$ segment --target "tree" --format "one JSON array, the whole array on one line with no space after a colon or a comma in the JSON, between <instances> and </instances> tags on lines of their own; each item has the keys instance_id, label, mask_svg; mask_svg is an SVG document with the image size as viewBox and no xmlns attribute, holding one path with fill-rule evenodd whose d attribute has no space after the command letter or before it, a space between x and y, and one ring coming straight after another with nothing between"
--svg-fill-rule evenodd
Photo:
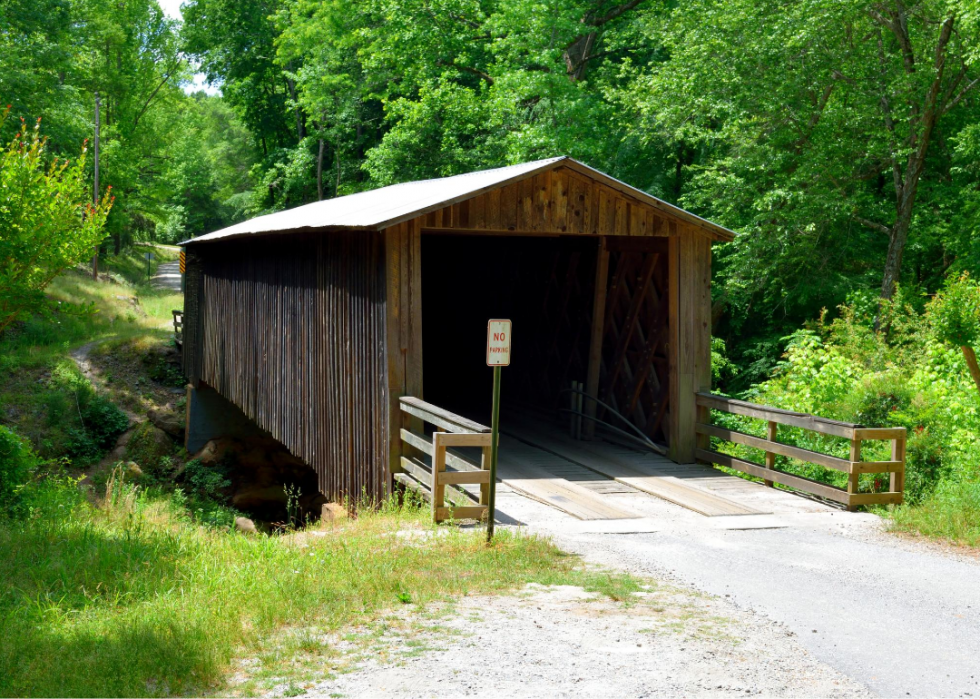
<instances>
[{"instance_id":1,"label":"tree","mask_svg":"<svg viewBox=\"0 0 980 699\"><path fill-rule=\"evenodd\" d=\"M980 390L980 369L974 348L980 335L980 286L965 273L958 276L951 276L947 281L942 291L935 296L928 308L931 324L936 337L942 342L961 348L972 378L979 392Z\"/></svg>"},{"instance_id":2,"label":"tree","mask_svg":"<svg viewBox=\"0 0 980 699\"><path fill-rule=\"evenodd\" d=\"M55 159L49 164L45 163L46 140L41 137L39 119L33 130L27 130L25 122L0 157L0 332L25 314L39 308L44 303L43 290L58 274L86 258L94 245L102 239L102 230L111 205L111 198L92 206L85 176L84 152L73 164Z\"/></svg>"},{"instance_id":3,"label":"tree","mask_svg":"<svg viewBox=\"0 0 980 699\"><path fill-rule=\"evenodd\" d=\"M825 307L836 307L851 294L876 287L881 298L888 299L903 272L905 286L933 288L941 282L950 248L949 226L962 197L951 176L950 143L960 131L980 117L977 15L966 4L948 0L923 0L910 6L898 0L868 3L863 0L779 2L775 0L693 0L668 13L644 13L648 34L662 35L669 60L633 68L634 79L616 93L638 139L671 143L678 151L678 172L683 174L681 204L744 233L733 245L718 250L728 333L741 339L764 332L779 337Z\"/></svg>"}]
</instances>

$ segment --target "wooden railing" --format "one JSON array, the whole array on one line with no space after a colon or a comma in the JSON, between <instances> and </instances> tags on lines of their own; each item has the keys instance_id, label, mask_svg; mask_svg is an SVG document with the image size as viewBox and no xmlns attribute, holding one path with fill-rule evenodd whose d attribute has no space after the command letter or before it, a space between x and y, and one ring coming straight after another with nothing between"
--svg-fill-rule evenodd
<instances>
[{"instance_id":1,"label":"wooden railing","mask_svg":"<svg viewBox=\"0 0 980 699\"><path fill-rule=\"evenodd\" d=\"M701 460L735 469L760 478L769 486L776 483L842 503L852 510L861 505L882 504L899 504L903 501L906 441L906 428L868 428L858 425L754 404L710 393L696 393L699 418L696 431L699 436L696 457ZM849 460L777 442L779 424L850 440ZM843 489L775 469L777 455L848 473L848 487ZM710 424L710 409L767 421L767 439ZM710 437L762 450L765 454L765 465L710 450ZM863 461L861 457L862 442L869 440L890 440L892 459L888 461ZM890 473L889 492L859 493L859 476L865 473Z\"/></svg>"},{"instance_id":2,"label":"wooden railing","mask_svg":"<svg viewBox=\"0 0 980 699\"><path fill-rule=\"evenodd\" d=\"M489 470L491 439L489 428L413 397L401 397L400 403L401 410L421 422L428 423L442 430L434 432L431 441L420 429L416 431L402 428L400 434L402 441L421 454L428 457L428 461L414 456L401 456L402 473L394 473L395 480L406 487L418 491L431 504L433 520L437 522L453 519L485 519L489 494L490 474ZM456 447L477 447L482 449L479 465L451 449ZM480 484L480 497L476 498L460 486L467 484Z\"/></svg>"},{"instance_id":3,"label":"wooden railing","mask_svg":"<svg viewBox=\"0 0 980 699\"><path fill-rule=\"evenodd\" d=\"M182 346L183 336L183 310L172 310L175 343L179 346Z\"/></svg>"}]
</instances>

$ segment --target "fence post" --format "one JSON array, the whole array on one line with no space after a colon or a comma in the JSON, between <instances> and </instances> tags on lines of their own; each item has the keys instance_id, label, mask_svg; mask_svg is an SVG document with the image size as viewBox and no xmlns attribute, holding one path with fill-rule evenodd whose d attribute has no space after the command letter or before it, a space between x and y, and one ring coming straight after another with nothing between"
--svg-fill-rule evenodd
<instances>
[{"instance_id":1,"label":"fence post","mask_svg":"<svg viewBox=\"0 0 980 699\"><path fill-rule=\"evenodd\" d=\"M767 431L767 439L773 442L777 441L778 431L778 424L774 421L769 421ZM768 451L765 454L765 466L769 469L775 469L776 454ZM773 481L769 480L764 480L764 484L769 487L773 487Z\"/></svg>"},{"instance_id":2,"label":"fence post","mask_svg":"<svg viewBox=\"0 0 980 699\"><path fill-rule=\"evenodd\" d=\"M445 470L446 456L446 447L443 442L445 432L435 432L433 435L433 448L431 498L433 521L439 523L439 510L445 507L445 484L442 482L441 475Z\"/></svg>"},{"instance_id":3,"label":"fence post","mask_svg":"<svg viewBox=\"0 0 980 699\"><path fill-rule=\"evenodd\" d=\"M907 435L904 431L901 436L892 441L892 461L901 461L901 471L893 471L890 475L890 491L904 493L905 475L906 445L906 439Z\"/></svg>"},{"instance_id":4,"label":"fence post","mask_svg":"<svg viewBox=\"0 0 980 699\"><path fill-rule=\"evenodd\" d=\"M851 496L858 494L859 490L859 480L860 474L856 471L852 465L848 475L848 487L847 485L848 500L847 509L851 511L855 510L857 506L851 503ZM852 437L850 451L850 461L853 463L861 461L861 439Z\"/></svg>"},{"instance_id":5,"label":"fence post","mask_svg":"<svg viewBox=\"0 0 980 699\"><path fill-rule=\"evenodd\" d=\"M485 471L490 471L491 448L487 446L482 448L481 453L481 469ZM489 505L490 486L489 481L485 483L480 484L480 495L479 504L485 506Z\"/></svg>"}]
</instances>

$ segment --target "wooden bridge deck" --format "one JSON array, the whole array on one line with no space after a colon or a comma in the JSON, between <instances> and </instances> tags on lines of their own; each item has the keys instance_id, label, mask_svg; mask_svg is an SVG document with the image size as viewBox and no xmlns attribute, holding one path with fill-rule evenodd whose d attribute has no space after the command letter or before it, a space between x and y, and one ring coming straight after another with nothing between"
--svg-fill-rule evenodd
<instances>
[{"instance_id":1,"label":"wooden bridge deck","mask_svg":"<svg viewBox=\"0 0 980 699\"><path fill-rule=\"evenodd\" d=\"M708 465L679 465L653 452L643 452L602 441L585 442L572 439L549 422L526 414L503 425L498 467L499 480L516 491L557 508L580 519L623 519L643 516L624 504L615 495L645 493L709 517L800 512L825 512L837 509L827 503L730 475Z\"/></svg>"}]
</instances>

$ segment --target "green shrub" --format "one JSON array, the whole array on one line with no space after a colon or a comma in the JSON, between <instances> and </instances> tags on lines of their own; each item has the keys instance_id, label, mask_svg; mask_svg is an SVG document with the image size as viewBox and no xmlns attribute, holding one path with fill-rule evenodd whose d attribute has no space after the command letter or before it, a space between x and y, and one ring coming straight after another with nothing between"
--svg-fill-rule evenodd
<instances>
[{"instance_id":1,"label":"green shrub","mask_svg":"<svg viewBox=\"0 0 980 699\"><path fill-rule=\"evenodd\" d=\"M127 457L136 462L147 476L155 480L169 478L172 474L174 463L171 457L174 455L174 444L168 438L164 440L159 437L159 431L149 422L145 422L137 426L130 438L126 448Z\"/></svg>"},{"instance_id":2,"label":"green shrub","mask_svg":"<svg viewBox=\"0 0 980 699\"><path fill-rule=\"evenodd\" d=\"M67 161L51 161L47 151L47 140L40 136L40 118L31 130L23 121L19 132L0 153L0 299L0 333L15 321L41 309L45 304L44 290L60 272L89 257L92 249L104 236L103 228L111 203L105 199L94 206L90 204L84 153L71 164ZM0 116L0 126L6 120L9 107Z\"/></svg>"},{"instance_id":3,"label":"green shrub","mask_svg":"<svg viewBox=\"0 0 980 699\"><path fill-rule=\"evenodd\" d=\"M230 487L232 483L228 476L230 471L228 460L224 459L213 466L207 466L197 459L193 459L185 464L184 481L191 492L203 497L218 499L222 497L223 491Z\"/></svg>"},{"instance_id":4,"label":"green shrub","mask_svg":"<svg viewBox=\"0 0 980 699\"><path fill-rule=\"evenodd\" d=\"M82 411L83 420L93 442L99 449L104 450L113 446L117 438L128 428L129 420L125 413L107 398L100 395L94 395Z\"/></svg>"},{"instance_id":5,"label":"green shrub","mask_svg":"<svg viewBox=\"0 0 980 699\"><path fill-rule=\"evenodd\" d=\"M130 420L118 407L105 397L89 391L85 397L84 406L80 401L78 409L81 426L68 428L67 454L72 458L82 462L90 462L98 459L114 444L119 435L127 429Z\"/></svg>"},{"instance_id":6,"label":"green shrub","mask_svg":"<svg viewBox=\"0 0 980 699\"><path fill-rule=\"evenodd\" d=\"M971 338L974 290L961 280L947 288L945 301L926 305L902 291L884 309L888 332L874 332L872 305L842 306L839 317L828 323L823 315L815 324L788 337L786 352L772 377L741 395L754 402L870 426L907 428L905 500L909 505L931 503L934 508L953 501L933 495L958 482L980 480L980 402L961 350L937 338L937 326L945 327L958 342ZM780 441L848 459L847 442L799 430L780 428ZM838 486L846 484L843 474L783 458L778 461L779 468ZM862 444L862 459L890 460L890 442L867 441ZM722 418L730 427L762 435L764 426L753 420L730 416ZM887 490L887 474L867 474L861 477L861 489ZM756 461L762 460L761 453L742 447L728 449Z\"/></svg>"},{"instance_id":7,"label":"green shrub","mask_svg":"<svg viewBox=\"0 0 980 699\"><path fill-rule=\"evenodd\" d=\"M918 506L905 505L894 512L894 523L897 529L905 531L914 531L930 537L947 539L962 544L973 546L980 546L980 482L957 482L947 481L928 498Z\"/></svg>"},{"instance_id":8,"label":"green shrub","mask_svg":"<svg viewBox=\"0 0 980 699\"><path fill-rule=\"evenodd\" d=\"M20 508L23 498L22 490L37 466L37 459L28 442L8 428L0 424L0 516L9 516L15 514Z\"/></svg>"}]
</instances>

